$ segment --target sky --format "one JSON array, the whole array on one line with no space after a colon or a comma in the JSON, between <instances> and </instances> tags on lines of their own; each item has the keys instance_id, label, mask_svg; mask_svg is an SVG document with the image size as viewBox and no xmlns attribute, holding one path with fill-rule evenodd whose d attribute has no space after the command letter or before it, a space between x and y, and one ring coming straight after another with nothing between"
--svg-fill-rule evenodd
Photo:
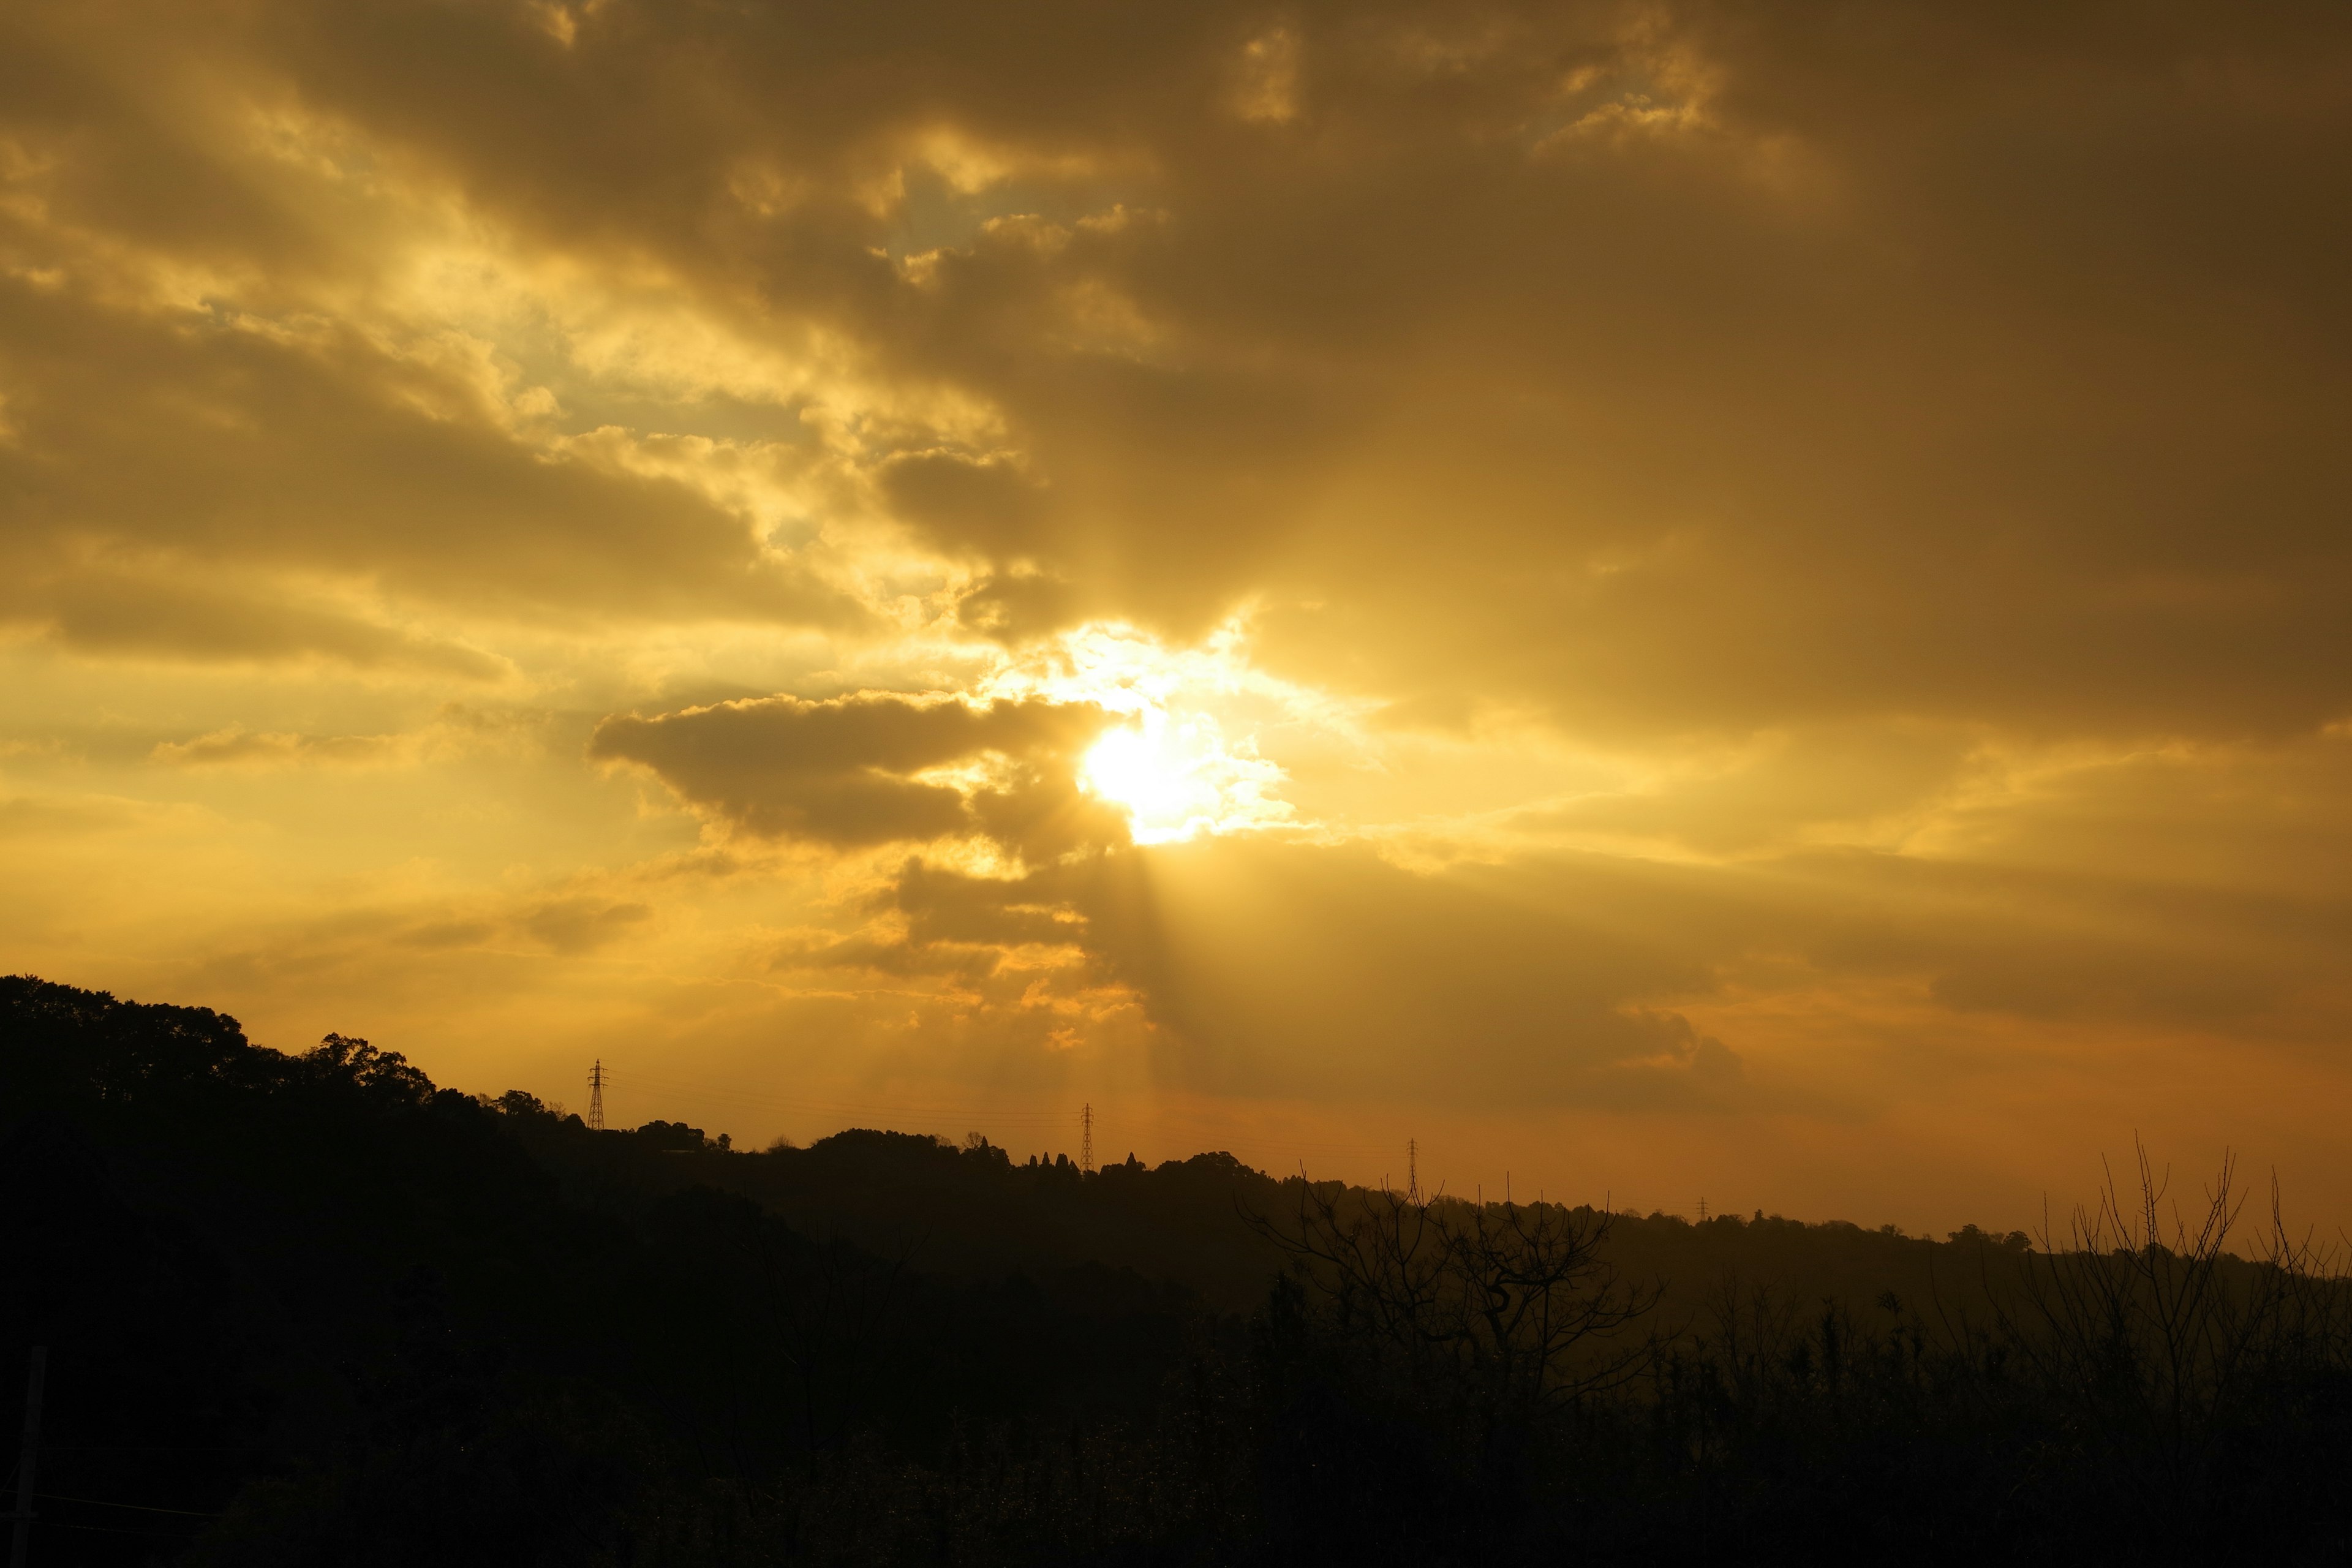
<instances>
[{"instance_id":1,"label":"sky","mask_svg":"<svg viewBox=\"0 0 2352 1568\"><path fill-rule=\"evenodd\" d=\"M362 1034L469 1092L521 1088L582 1110L599 1059L614 1123L682 1118L749 1145L874 1124L1076 1154L1089 1104L1101 1160L1227 1148L1262 1168L1402 1183L1411 1139L1423 1185L1940 1227L2038 1226L2144 1143L2189 1196L2228 1149L2323 1233L2352 1225L2352 12L2338 5L1442 2L969 5L906 0L16 0L0 32L0 968L231 1013L270 1046Z\"/></svg>"}]
</instances>

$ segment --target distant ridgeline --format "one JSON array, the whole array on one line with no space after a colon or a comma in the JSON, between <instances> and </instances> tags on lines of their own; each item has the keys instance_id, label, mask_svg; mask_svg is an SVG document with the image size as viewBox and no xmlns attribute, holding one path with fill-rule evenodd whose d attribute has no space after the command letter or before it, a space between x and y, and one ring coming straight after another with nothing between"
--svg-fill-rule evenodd
<instances>
[{"instance_id":1,"label":"distant ridgeline","mask_svg":"<svg viewBox=\"0 0 2352 1568\"><path fill-rule=\"evenodd\" d=\"M2250 1261L2223 1250L2221 1223L2160 1235L2132 1203L2095 1211L2056 1252L1969 1232L1940 1244L1837 1224L1622 1217L1554 1205L1474 1205L1269 1178L1223 1154L1097 1172L884 1131L748 1153L675 1121L597 1132L517 1091L488 1101L436 1087L399 1056L338 1035L299 1057L250 1046L232 1018L18 978L0 980L0 1421L18 1431L27 1352L47 1347L31 1563L430 1564L1488 1563L1509 1552L1594 1562L2352 1561L2352 1298L2331 1266L2273 1235Z\"/></svg>"}]
</instances>

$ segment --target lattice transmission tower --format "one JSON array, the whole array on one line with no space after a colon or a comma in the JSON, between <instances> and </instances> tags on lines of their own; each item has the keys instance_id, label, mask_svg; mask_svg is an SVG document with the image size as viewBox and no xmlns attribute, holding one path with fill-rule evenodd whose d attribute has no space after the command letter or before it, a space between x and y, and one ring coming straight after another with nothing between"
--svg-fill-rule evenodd
<instances>
[{"instance_id":1,"label":"lattice transmission tower","mask_svg":"<svg viewBox=\"0 0 2352 1568\"><path fill-rule=\"evenodd\" d=\"M1408 1139L1408 1179L1407 1194L1409 1201L1418 1205L1423 1201L1417 1176L1417 1139Z\"/></svg>"},{"instance_id":2,"label":"lattice transmission tower","mask_svg":"<svg viewBox=\"0 0 2352 1568\"><path fill-rule=\"evenodd\" d=\"M585 1121L590 1129L602 1131L605 1126L603 1095L606 1079L602 1068L601 1058L597 1058L589 1076L590 1098Z\"/></svg>"},{"instance_id":3,"label":"lattice transmission tower","mask_svg":"<svg viewBox=\"0 0 2352 1568\"><path fill-rule=\"evenodd\" d=\"M1092 1131L1094 1118L1090 1102L1082 1109L1082 1139L1080 1166L1082 1173L1092 1174L1096 1169L1093 1151Z\"/></svg>"}]
</instances>

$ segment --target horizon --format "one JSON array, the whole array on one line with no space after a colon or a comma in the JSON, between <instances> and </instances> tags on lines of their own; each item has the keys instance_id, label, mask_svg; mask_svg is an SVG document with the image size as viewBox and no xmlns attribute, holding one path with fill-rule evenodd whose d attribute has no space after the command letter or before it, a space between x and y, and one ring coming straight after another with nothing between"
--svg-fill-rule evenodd
<instances>
[{"instance_id":1,"label":"horizon","mask_svg":"<svg viewBox=\"0 0 2352 1568\"><path fill-rule=\"evenodd\" d=\"M1948 1231L2033 1229L2143 1147L2189 1192L2231 1152L2324 1235L2351 1234L2352 552L2339 451L2352 399L2351 15L2339 5L1887 12L1685 3L1211 4L1125 16L1068 6L660 6L639 0L30 4L0 15L0 970L232 1015L278 1049L362 1036L467 1092L582 1103L601 1059L611 1117L805 1141L876 1107L919 1131L1074 1151L1087 1104L1102 1160L1213 1150L1362 1184L1402 1176L1410 1139L1424 1183Z\"/></svg>"},{"instance_id":2,"label":"horizon","mask_svg":"<svg viewBox=\"0 0 2352 1568\"><path fill-rule=\"evenodd\" d=\"M514 1091L529 1095L546 1111L600 1131L625 1134L670 1127L687 1128L737 1154L813 1148L832 1139L863 1133L929 1140L949 1150L964 1149L977 1136L1018 1165L1065 1162L1087 1174L1135 1159L1146 1170L1203 1157L1230 1158L1253 1173L1280 1183L1300 1178L1371 1192L1417 1195L1424 1202L1551 1204L1622 1218L1699 1222L1727 1217L1818 1226L1844 1225L1924 1241L1956 1240L1966 1231L1995 1238L2021 1234L2046 1249L2061 1233L2057 1215L2075 1225L2117 1190L2116 1161L2103 1154L2096 1178L2068 1194L2044 1194L2034 1223L1982 1225L1966 1218L1946 1226L1902 1224L1864 1213L1796 1213L1700 1194L1685 1205L1604 1184L1600 1196L1526 1184L1505 1168L1495 1196L1479 1179L1454 1184L1442 1173L1449 1152L1410 1134L1400 1147L1404 1177L1384 1164L1378 1177L1336 1175L1317 1167L1315 1156L1380 1165L1387 1151L1370 1142L1307 1143L1274 1133L1209 1142L1112 1145L1117 1122L1087 1102L1067 1115L1032 1110L814 1106L806 1100L737 1089L704 1089L723 1110L785 1115L792 1127L772 1135L737 1138L730 1125L696 1126L691 1116L664 1110L681 1086L658 1076L627 1084L600 1059L593 1064L592 1092L576 1101L512 1085L502 1090L460 1089L488 1104ZM2149 1195L2170 1218L2210 1204L2216 1179L2205 1171L2181 1172L2158 1153L2135 1144ZM2289 1194L2281 1193L2280 1218L2289 1234L2315 1235ZM2243 1185L2235 1151L2224 1148L2212 1170ZM1090 1166L1081 1151L1096 1126L1107 1134ZM2233 1222L2225 1234L2259 1247L2262 1239ZM589 1114L597 1081L607 1092L599 1122ZM251 1044L291 1057L310 1050L254 1040ZM1064 1121L1079 1131L1067 1145L1053 1142ZM656 1102L649 1113L637 1101L649 1092ZM2325 1257L2335 1257L2332 1244L2315 1242ZM144 1005L156 999L122 997L116 1000ZM395 1050L359 1037L358 1043Z\"/></svg>"},{"instance_id":3,"label":"horizon","mask_svg":"<svg viewBox=\"0 0 2352 1568\"><path fill-rule=\"evenodd\" d=\"M0 1349L25 1376L0 1408L17 1439L14 1556L26 1562L632 1563L1259 1563L1548 1560L1659 1562L2053 1562L2189 1555L2335 1562L2352 1541L2352 1504L2335 1483L2352 1451L2352 1252L2292 1230L2232 1168L2171 1213L2146 1156L2042 1237L1968 1225L1940 1239L1848 1221L1597 1209L1550 1194L1376 1190L1258 1171L1225 1152L1161 1163L1023 1160L990 1142L865 1128L760 1152L667 1120L604 1130L516 1090L488 1100L439 1085L396 1052L338 1033L293 1056L256 1046L219 1013L0 975L0 1183L25 1287L0 1296Z\"/></svg>"}]
</instances>

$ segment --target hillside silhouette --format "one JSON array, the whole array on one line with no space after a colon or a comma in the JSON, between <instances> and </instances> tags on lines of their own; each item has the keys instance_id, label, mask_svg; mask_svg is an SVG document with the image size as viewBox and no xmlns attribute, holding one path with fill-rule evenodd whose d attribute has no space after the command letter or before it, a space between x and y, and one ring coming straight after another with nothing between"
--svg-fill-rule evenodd
<instances>
[{"instance_id":1,"label":"hillside silhouette","mask_svg":"<svg viewBox=\"0 0 2352 1568\"><path fill-rule=\"evenodd\" d=\"M230 1017L16 977L0 982L0 1215L11 1254L0 1314L0 1419L19 1430L28 1352L47 1354L27 1560L37 1564L1486 1563L1516 1556L1577 1562L2347 1562L2352 1541L2352 1293L2326 1258L2241 1222L2228 1184L2177 1226L2150 1194L2109 1194L2063 1237L1961 1233L1943 1241L1754 1215L1690 1223L1546 1204L1476 1204L1269 1177L1223 1153L1101 1168L878 1130L751 1152L675 1121L597 1131L519 1091L486 1100L439 1088L395 1053L337 1035L299 1056L252 1046Z\"/></svg>"}]
</instances>

